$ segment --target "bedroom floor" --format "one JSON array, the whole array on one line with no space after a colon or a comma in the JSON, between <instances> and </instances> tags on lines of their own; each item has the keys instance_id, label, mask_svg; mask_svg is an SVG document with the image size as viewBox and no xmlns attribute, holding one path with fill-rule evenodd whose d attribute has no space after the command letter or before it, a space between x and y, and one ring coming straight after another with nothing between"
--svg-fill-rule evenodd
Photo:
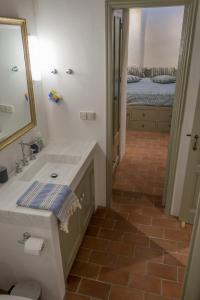
<instances>
[{"instance_id":1,"label":"bedroom floor","mask_svg":"<svg viewBox=\"0 0 200 300\"><path fill-rule=\"evenodd\" d=\"M127 131L126 148L126 152L124 157L120 163L118 167L115 175L113 189L116 190L121 190L152 195L162 195L163 191L165 170L168 149L169 137L168 133L151 132L133 131Z\"/></svg>"},{"instance_id":2,"label":"bedroom floor","mask_svg":"<svg viewBox=\"0 0 200 300\"><path fill-rule=\"evenodd\" d=\"M192 227L188 224L183 230L180 226L180 222L174 217L165 216L161 201L161 194L163 185L159 178L164 176L164 163L166 159L168 136L155 133L142 133L143 141L135 132L128 132L127 151L119 171L123 184L119 185L119 176L113 191L112 209L99 207L92 218L81 246L66 283L68 291L64 300L93 300L97 299L106 300L180 300L183 283L185 267L187 263ZM129 170L139 169L139 160L142 166L147 165L148 172L139 174L138 184L131 185L131 180L136 179ZM130 151L134 144L139 159L135 160ZM155 184L150 190L151 184L144 185L145 179ZM140 181L141 179L146 192L141 194L142 187ZM152 172L154 180L150 181ZM153 153L153 159L149 156ZM159 189L155 188L158 183ZM143 148L139 151L141 144Z\"/></svg>"}]
</instances>

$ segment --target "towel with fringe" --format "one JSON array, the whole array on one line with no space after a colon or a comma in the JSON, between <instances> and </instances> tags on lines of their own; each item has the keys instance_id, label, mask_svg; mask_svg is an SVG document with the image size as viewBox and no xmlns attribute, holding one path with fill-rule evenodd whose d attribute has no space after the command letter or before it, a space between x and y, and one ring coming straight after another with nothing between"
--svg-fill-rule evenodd
<instances>
[{"instance_id":1,"label":"towel with fringe","mask_svg":"<svg viewBox=\"0 0 200 300\"><path fill-rule=\"evenodd\" d=\"M60 223L60 229L68 233L68 228L69 220L78 207L81 209L81 206L79 200L75 193L67 186L63 185L48 183L42 183L35 181L17 201L17 205L30 208L46 210L52 211L53 214L59 219Z\"/></svg>"}]
</instances>

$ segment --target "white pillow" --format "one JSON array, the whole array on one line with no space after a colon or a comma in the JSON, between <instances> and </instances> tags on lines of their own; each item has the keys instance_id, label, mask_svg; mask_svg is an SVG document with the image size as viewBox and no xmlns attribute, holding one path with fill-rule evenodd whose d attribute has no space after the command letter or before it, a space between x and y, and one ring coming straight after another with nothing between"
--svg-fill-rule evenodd
<instances>
[{"instance_id":1,"label":"white pillow","mask_svg":"<svg viewBox=\"0 0 200 300\"><path fill-rule=\"evenodd\" d=\"M163 84L175 83L176 82L176 78L175 76L165 75L158 75L160 76L156 76L151 78L153 82Z\"/></svg>"},{"instance_id":2,"label":"white pillow","mask_svg":"<svg viewBox=\"0 0 200 300\"><path fill-rule=\"evenodd\" d=\"M138 76L130 75L127 75L127 83L135 83L140 81L142 79Z\"/></svg>"}]
</instances>

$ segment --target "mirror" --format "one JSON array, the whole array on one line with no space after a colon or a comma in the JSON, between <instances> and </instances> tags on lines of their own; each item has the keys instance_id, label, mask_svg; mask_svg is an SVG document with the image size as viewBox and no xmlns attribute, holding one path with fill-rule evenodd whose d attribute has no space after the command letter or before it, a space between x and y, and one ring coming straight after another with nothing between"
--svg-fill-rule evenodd
<instances>
[{"instance_id":1,"label":"mirror","mask_svg":"<svg viewBox=\"0 0 200 300\"><path fill-rule=\"evenodd\" d=\"M33 90L29 59L27 34L26 23L25 19L16 19L0 18L0 97L0 150L8 145L31 129L36 125L36 120L35 111Z\"/></svg>"}]
</instances>

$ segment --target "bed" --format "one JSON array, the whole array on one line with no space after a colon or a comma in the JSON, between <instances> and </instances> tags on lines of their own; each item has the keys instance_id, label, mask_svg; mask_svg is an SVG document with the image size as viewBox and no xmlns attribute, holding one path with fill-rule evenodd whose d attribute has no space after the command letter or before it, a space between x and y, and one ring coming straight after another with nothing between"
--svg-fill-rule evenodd
<instances>
[{"instance_id":1,"label":"bed","mask_svg":"<svg viewBox=\"0 0 200 300\"><path fill-rule=\"evenodd\" d=\"M175 97L175 88L176 84L172 83L166 84L154 83L150 77L143 77L139 82L131 83L127 83L127 129L130 130L154 131L165 132L170 132L172 114L172 110Z\"/></svg>"}]
</instances>

